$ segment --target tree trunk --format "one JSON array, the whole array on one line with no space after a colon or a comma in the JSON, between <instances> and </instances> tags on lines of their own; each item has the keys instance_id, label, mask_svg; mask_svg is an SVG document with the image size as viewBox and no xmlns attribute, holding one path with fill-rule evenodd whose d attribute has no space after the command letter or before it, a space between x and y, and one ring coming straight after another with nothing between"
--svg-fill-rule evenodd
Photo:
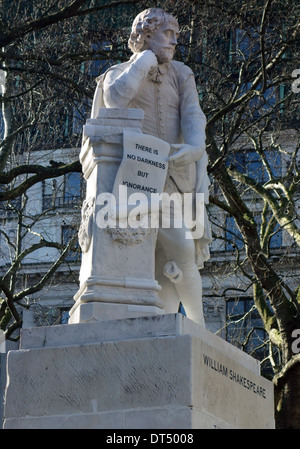
<instances>
[{"instance_id":1,"label":"tree trunk","mask_svg":"<svg viewBox=\"0 0 300 449\"><path fill-rule=\"evenodd\" d=\"M279 374L274 377L275 395L275 403L276 423L278 428L285 429L300 429L300 353L290 360Z\"/></svg>"},{"instance_id":2,"label":"tree trunk","mask_svg":"<svg viewBox=\"0 0 300 449\"><path fill-rule=\"evenodd\" d=\"M0 172L4 170L8 159L12 151L13 146L16 138L11 138L16 127L14 110L12 101L8 99L10 95L12 95L14 88L15 80L13 76L8 72L5 77L3 75L1 82L2 104L2 114L4 125L4 135L3 140L1 144L0 151Z\"/></svg>"}]
</instances>

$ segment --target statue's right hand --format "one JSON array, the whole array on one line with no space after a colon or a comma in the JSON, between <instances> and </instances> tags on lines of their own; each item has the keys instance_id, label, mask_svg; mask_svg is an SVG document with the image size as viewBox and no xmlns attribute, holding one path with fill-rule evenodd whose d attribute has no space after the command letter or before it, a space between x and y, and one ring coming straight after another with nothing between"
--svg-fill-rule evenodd
<instances>
[{"instance_id":1,"label":"statue's right hand","mask_svg":"<svg viewBox=\"0 0 300 449\"><path fill-rule=\"evenodd\" d=\"M156 56L151 50L146 50L142 52L141 52L135 60L136 67L137 65L140 70L143 70L148 73L151 68L156 68L158 65L157 57Z\"/></svg>"}]
</instances>

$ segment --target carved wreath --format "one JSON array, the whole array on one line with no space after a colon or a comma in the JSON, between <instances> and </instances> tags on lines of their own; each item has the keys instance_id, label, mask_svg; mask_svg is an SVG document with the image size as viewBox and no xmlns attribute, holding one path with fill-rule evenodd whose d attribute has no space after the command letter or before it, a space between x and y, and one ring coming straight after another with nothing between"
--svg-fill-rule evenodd
<instances>
[{"instance_id":1,"label":"carved wreath","mask_svg":"<svg viewBox=\"0 0 300 449\"><path fill-rule=\"evenodd\" d=\"M92 196L83 202L82 211L82 218L81 223L78 234L79 243L81 248L83 252L87 252L90 246L92 235L92 225L93 221L94 207L95 200Z\"/></svg>"}]
</instances>

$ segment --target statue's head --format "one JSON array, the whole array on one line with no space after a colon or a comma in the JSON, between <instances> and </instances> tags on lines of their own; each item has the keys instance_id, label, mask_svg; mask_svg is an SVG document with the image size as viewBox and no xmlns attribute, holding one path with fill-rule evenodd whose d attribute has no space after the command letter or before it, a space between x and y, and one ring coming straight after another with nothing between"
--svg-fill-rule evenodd
<instances>
[{"instance_id":1,"label":"statue's head","mask_svg":"<svg viewBox=\"0 0 300 449\"><path fill-rule=\"evenodd\" d=\"M175 17L159 8L150 8L138 14L133 23L131 32L128 44L133 53L138 53L149 49L153 51L157 57L159 63L168 62L173 58L179 34L179 27L177 19Z\"/></svg>"}]
</instances>

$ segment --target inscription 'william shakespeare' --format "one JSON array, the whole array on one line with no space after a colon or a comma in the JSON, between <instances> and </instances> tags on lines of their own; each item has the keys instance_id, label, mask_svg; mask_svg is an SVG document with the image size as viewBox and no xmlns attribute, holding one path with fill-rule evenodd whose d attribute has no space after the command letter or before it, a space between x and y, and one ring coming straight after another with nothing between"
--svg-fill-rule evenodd
<instances>
[{"instance_id":1,"label":"inscription 'william shakespeare'","mask_svg":"<svg viewBox=\"0 0 300 449\"><path fill-rule=\"evenodd\" d=\"M217 361L208 356L204 354L203 355L204 364L215 371L216 371L231 380L237 383L243 387L265 399L266 399L266 390L254 382L231 369Z\"/></svg>"}]
</instances>

